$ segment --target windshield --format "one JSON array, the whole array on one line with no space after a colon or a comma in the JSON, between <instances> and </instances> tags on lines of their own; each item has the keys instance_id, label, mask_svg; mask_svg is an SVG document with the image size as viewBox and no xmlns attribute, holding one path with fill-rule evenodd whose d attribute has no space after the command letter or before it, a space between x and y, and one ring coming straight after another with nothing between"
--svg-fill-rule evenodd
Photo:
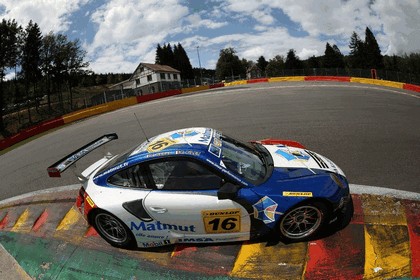
<instances>
[{"instance_id":1,"label":"windshield","mask_svg":"<svg viewBox=\"0 0 420 280\"><path fill-rule=\"evenodd\" d=\"M226 168L236 174L248 181L254 184L259 184L264 179L267 172L266 164L264 161L264 157L257 151L251 147L239 141L227 136L223 135L221 138L222 142L222 161Z\"/></svg>"}]
</instances>

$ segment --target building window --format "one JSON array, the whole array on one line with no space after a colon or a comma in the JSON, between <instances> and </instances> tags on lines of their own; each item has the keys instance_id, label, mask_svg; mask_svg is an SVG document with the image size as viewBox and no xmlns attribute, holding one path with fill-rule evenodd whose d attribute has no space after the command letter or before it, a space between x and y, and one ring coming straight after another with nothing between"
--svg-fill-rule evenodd
<instances>
[{"instance_id":1,"label":"building window","mask_svg":"<svg viewBox=\"0 0 420 280\"><path fill-rule=\"evenodd\" d=\"M152 81L152 75L147 75L147 80L148 82Z\"/></svg>"},{"instance_id":2,"label":"building window","mask_svg":"<svg viewBox=\"0 0 420 280\"><path fill-rule=\"evenodd\" d=\"M178 79L177 74L173 74L174 81L175 80L177 80Z\"/></svg>"},{"instance_id":3,"label":"building window","mask_svg":"<svg viewBox=\"0 0 420 280\"><path fill-rule=\"evenodd\" d=\"M163 80L165 80L165 73L160 73L160 78Z\"/></svg>"},{"instance_id":4,"label":"building window","mask_svg":"<svg viewBox=\"0 0 420 280\"><path fill-rule=\"evenodd\" d=\"M170 73L167 74L168 80L172 79L171 78Z\"/></svg>"},{"instance_id":5,"label":"building window","mask_svg":"<svg viewBox=\"0 0 420 280\"><path fill-rule=\"evenodd\" d=\"M138 78L134 81L136 81L136 87L140 86L140 79Z\"/></svg>"},{"instance_id":6,"label":"building window","mask_svg":"<svg viewBox=\"0 0 420 280\"><path fill-rule=\"evenodd\" d=\"M140 68L140 73L144 71L144 67L142 65Z\"/></svg>"}]
</instances>

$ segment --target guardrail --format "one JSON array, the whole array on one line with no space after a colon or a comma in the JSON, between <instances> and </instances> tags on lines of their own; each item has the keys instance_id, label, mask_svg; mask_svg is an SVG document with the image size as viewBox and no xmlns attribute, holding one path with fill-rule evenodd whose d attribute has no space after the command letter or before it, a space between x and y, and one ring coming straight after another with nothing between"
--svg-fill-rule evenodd
<instances>
[{"instance_id":1,"label":"guardrail","mask_svg":"<svg viewBox=\"0 0 420 280\"><path fill-rule=\"evenodd\" d=\"M114 101L73 112L54 119L48 120L28 128L10 137L0 140L0 151L12 146L22 141L47 131L78 120L137 104L176 95L195 92L210 89L228 86L270 82L290 82L313 81L323 81L346 82L369 84L408 90L420 93L420 86L405 83L382 80L341 76L292 76L290 77L282 77L264 78L245 80L234 81L232 82L186 88L179 90L173 90L146 95L127 98L125 99Z\"/></svg>"}]
</instances>

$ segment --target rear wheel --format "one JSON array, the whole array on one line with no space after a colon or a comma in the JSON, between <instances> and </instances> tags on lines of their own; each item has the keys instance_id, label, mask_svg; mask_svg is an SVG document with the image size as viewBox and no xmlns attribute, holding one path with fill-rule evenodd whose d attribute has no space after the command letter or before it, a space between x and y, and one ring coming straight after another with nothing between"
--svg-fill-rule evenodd
<instances>
[{"instance_id":1,"label":"rear wheel","mask_svg":"<svg viewBox=\"0 0 420 280\"><path fill-rule=\"evenodd\" d=\"M113 246L121 248L132 248L134 245L134 238L131 232L125 224L119 219L112 214L103 210L98 210L93 213L91 218L92 224L100 236Z\"/></svg>"},{"instance_id":2,"label":"rear wheel","mask_svg":"<svg viewBox=\"0 0 420 280\"><path fill-rule=\"evenodd\" d=\"M285 238L291 241L303 241L308 239L314 236L321 229L325 222L328 211L326 206L320 202L314 202L312 203L302 204L295 207L285 213L281 220L279 224L279 230L281 235Z\"/></svg>"}]
</instances>

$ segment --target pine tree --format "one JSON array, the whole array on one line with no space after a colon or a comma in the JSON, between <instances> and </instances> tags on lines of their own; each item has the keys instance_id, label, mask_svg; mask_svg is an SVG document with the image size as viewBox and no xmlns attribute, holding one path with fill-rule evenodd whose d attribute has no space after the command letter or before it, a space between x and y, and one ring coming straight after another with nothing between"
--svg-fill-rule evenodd
<instances>
[{"instance_id":1,"label":"pine tree","mask_svg":"<svg viewBox=\"0 0 420 280\"><path fill-rule=\"evenodd\" d=\"M42 34L38 25L30 21L27 26L25 30L25 36L23 46L21 64L23 78L24 76L26 94L28 95L30 86L31 87L32 85L35 93L37 89L37 84L41 77L40 65L41 65Z\"/></svg>"},{"instance_id":2,"label":"pine tree","mask_svg":"<svg viewBox=\"0 0 420 280\"><path fill-rule=\"evenodd\" d=\"M267 65L266 70L266 74L268 77L272 77L281 76L283 72L285 64L284 62L284 58L282 56L278 55L271 59L270 59Z\"/></svg>"},{"instance_id":3,"label":"pine tree","mask_svg":"<svg viewBox=\"0 0 420 280\"><path fill-rule=\"evenodd\" d=\"M366 55L366 66L369 68L382 69L384 66L383 57L380 50L379 46L374 35L371 30L367 27L365 31L365 43L364 43Z\"/></svg>"},{"instance_id":4,"label":"pine tree","mask_svg":"<svg viewBox=\"0 0 420 280\"><path fill-rule=\"evenodd\" d=\"M326 68L342 68L344 67L344 63L343 56L341 52L337 46L335 45L332 46L328 43L327 43L323 58L323 67Z\"/></svg>"},{"instance_id":5,"label":"pine tree","mask_svg":"<svg viewBox=\"0 0 420 280\"><path fill-rule=\"evenodd\" d=\"M21 28L15 20L7 20L7 22L4 18L0 24L0 131L3 135L7 136L5 130L3 119L3 113L5 94L3 84L7 69L11 69L16 68L18 63L19 51L18 38Z\"/></svg>"},{"instance_id":6,"label":"pine tree","mask_svg":"<svg viewBox=\"0 0 420 280\"><path fill-rule=\"evenodd\" d=\"M285 64L286 69L299 69L303 68L303 66L301 60L296 56L295 51L294 49L290 49L287 54Z\"/></svg>"},{"instance_id":7,"label":"pine tree","mask_svg":"<svg viewBox=\"0 0 420 280\"><path fill-rule=\"evenodd\" d=\"M365 45L356 32L353 32L351 37L349 46L350 50L349 59L350 57L350 63L352 68L366 68L366 56Z\"/></svg>"},{"instance_id":8,"label":"pine tree","mask_svg":"<svg viewBox=\"0 0 420 280\"><path fill-rule=\"evenodd\" d=\"M264 75L264 74L266 70L266 66L267 68L268 62L266 60L264 56L260 56L257 61L257 65L259 69L260 69L262 74Z\"/></svg>"},{"instance_id":9,"label":"pine tree","mask_svg":"<svg viewBox=\"0 0 420 280\"><path fill-rule=\"evenodd\" d=\"M163 45L163 50L162 54L161 61L160 61L162 65L167 65L173 67L174 67L174 55L171 44L170 43Z\"/></svg>"},{"instance_id":10,"label":"pine tree","mask_svg":"<svg viewBox=\"0 0 420 280\"><path fill-rule=\"evenodd\" d=\"M180 43L178 43L178 44L174 46L174 52L173 50L174 58L174 68L182 72L181 73L181 74L184 79L193 79L194 75L191 63L186 52Z\"/></svg>"},{"instance_id":11,"label":"pine tree","mask_svg":"<svg viewBox=\"0 0 420 280\"><path fill-rule=\"evenodd\" d=\"M163 51L163 50L159 43L158 44L156 50L155 60L155 64L162 64L161 59L162 61Z\"/></svg>"}]
</instances>

